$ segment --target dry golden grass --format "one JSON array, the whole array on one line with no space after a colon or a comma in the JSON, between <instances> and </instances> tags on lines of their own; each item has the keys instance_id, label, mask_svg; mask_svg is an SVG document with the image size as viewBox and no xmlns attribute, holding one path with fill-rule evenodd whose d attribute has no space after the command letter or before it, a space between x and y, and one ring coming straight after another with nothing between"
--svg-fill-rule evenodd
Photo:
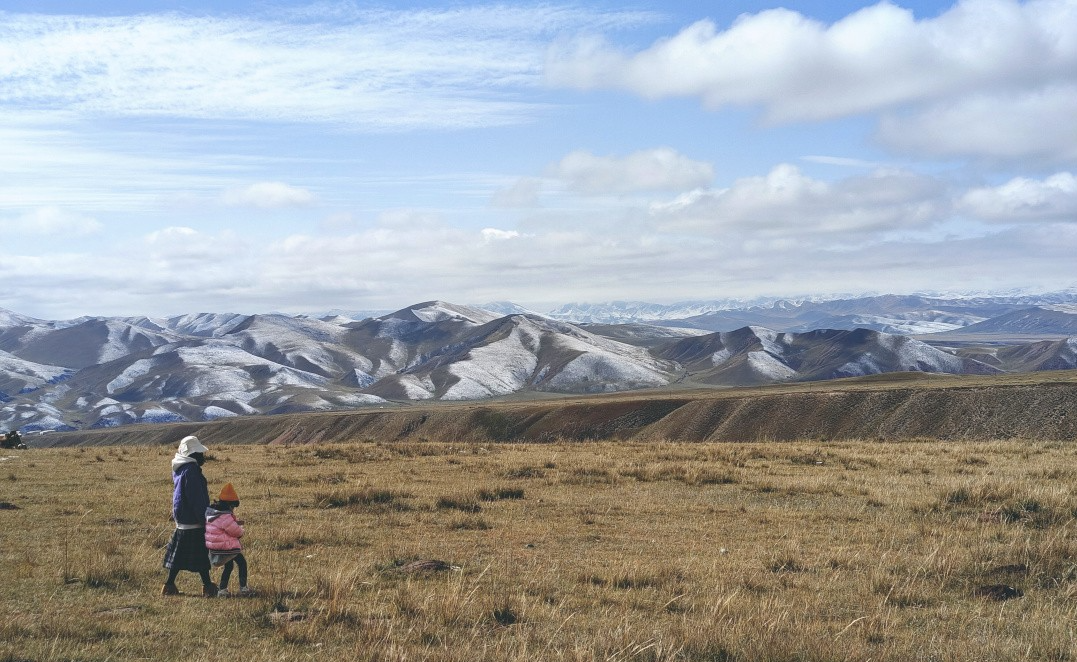
<instances>
[{"instance_id":1,"label":"dry golden grass","mask_svg":"<svg viewBox=\"0 0 1077 662\"><path fill-rule=\"evenodd\" d=\"M161 555L170 535L171 448L133 447L0 452L0 536L0 660L637 660L1077 660L1077 498L1073 476L1077 445L1040 442L899 443L473 445L434 443L216 447L205 470L213 491L232 481L241 495L251 576L259 598L228 600L161 596ZM977 595L977 588L994 585L1018 587L1024 596L1000 602ZM408 563L419 560L445 561L438 569L414 570ZM196 593L198 578L184 572L179 588Z\"/></svg>"}]
</instances>

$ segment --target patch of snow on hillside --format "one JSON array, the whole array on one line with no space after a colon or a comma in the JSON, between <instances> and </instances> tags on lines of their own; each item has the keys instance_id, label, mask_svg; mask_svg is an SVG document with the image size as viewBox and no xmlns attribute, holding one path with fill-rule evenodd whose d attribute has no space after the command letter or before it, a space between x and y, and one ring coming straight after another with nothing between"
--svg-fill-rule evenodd
<instances>
[{"instance_id":1,"label":"patch of snow on hillside","mask_svg":"<svg viewBox=\"0 0 1077 662\"><path fill-rule=\"evenodd\" d=\"M237 342L241 348L255 355L308 371L312 367L326 374L339 374L335 353L324 345L339 345L347 331L342 327L317 320L276 315L256 317L250 326L227 336L227 340ZM349 362L369 370L372 366L369 360L356 353L337 347L339 353L347 354Z\"/></svg>"},{"instance_id":2,"label":"patch of snow on hillside","mask_svg":"<svg viewBox=\"0 0 1077 662\"><path fill-rule=\"evenodd\" d=\"M166 322L170 328L179 333L201 337L219 337L228 333L247 319L246 315L227 313L198 313L169 318Z\"/></svg>"},{"instance_id":3,"label":"patch of snow on hillside","mask_svg":"<svg viewBox=\"0 0 1077 662\"><path fill-rule=\"evenodd\" d=\"M339 406L351 406L356 407L386 404L388 401L383 398L374 395L364 394L334 394L333 401Z\"/></svg>"},{"instance_id":4,"label":"patch of snow on hillside","mask_svg":"<svg viewBox=\"0 0 1077 662\"><path fill-rule=\"evenodd\" d=\"M377 379L371 375L357 368L353 369L354 379L358 388L364 388L374 383Z\"/></svg>"},{"instance_id":5,"label":"patch of snow on hillside","mask_svg":"<svg viewBox=\"0 0 1077 662\"><path fill-rule=\"evenodd\" d=\"M223 418L237 417L238 414L229 410L216 406L208 406L203 411L201 419L207 421Z\"/></svg>"},{"instance_id":6,"label":"patch of snow on hillside","mask_svg":"<svg viewBox=\"0 0 1077 662\"><path fill-rule=\"evenodd\" d=\"M920 342L902 338L906 342L901 343L897 349L897 356L903 370L918 370L928 372L960 373L964 371L964 362L959 358Z\"/></svg>"},{"instance_id":7,"label":"patch of snow on hillside","mask_svg":"<svg viewBox=\"0 0 1077 662\"><path fill-rule=\"evenodd\" d=\"M728 348L724 348L713 353L711 360L713 366L718 366L729 360L733 353Z\"/></svg>"},{"instance_id":8,"label":"patch of snow on hillside","mask_svg":"<svg viewBox=\"0 0 1077 662\"><path fill-rule=\"evenodd\" d=\"M919 321L909 321L905 322L893 320L881 328L887 333L892 333L912 335L921 335L946 332L964 327L962 325L943 322Z\"/></svg>"},{"instance_id":9,"label":"patch of snow on hillside","mask_svg":"<svg viewBox=\"0 0 1077 662\"><path fill-rule=\"evenodd\" d=\"M416 327L416 323L394 318L389 318L380 322L376 337L391 340L390 349L385 353L385 357L376 374L383 376L388 373L404 367L408 359L407 346L400 341L405 335L414 331Z\"/></svg>"},{"instance_id":10,"label":"patch of snow on hillside","mask_svg":"<svg viewBox=\"0 0 1077 662\"><path fill-rule=\"evenodd\" d=\"M448 371L459 379L441 398L451 400L476 399L515 392L528 384L537 366L537 359L534 353L540 344L535 335L517 325L506 338L490 344L473 348L469 353L467 360L456 362L448 367Z\"/></svg>"},{"instance_id":11,"label":"patch of snow on hillside","mask_svg":"<svg viewBox=\"0 0 1077 662\"><path fill-rule=\"evenodd\" d=\"M853 361L847 362L835 370L835 376L840 377L849 377L862 376L881 373L882 371L870 354L866 354Z\"/></svg>"},{"instance_id":12,"label":"patch of snow on hillside","mask_svg":"<svg viewBox=\"0 0 1077 662\"><path fill-rule=\"evenodd\" d=\"M213 395L219 396L225 393L253 391L256 387L256 383L244 369L228 366L223 366L217 370L201 372L189 378L186 387L176 394L185 397L203 397Z\"/></svg>"},{"instance_id":13,"label":"patch of snow on hillside","mask_svg":"<svg viewBox=\"0 0 1077 662\"><path fill-rule=\"evenodd\" d=\"M176 336L170 333L166 335L150 332L142 328L115 320L106 322L107 336L105 341L98 352L97 363L105 363L126 356L132 352L132 346L140 341L153 346L158 346L169 343L175 340Z\"/></svg>"},{"instance_id":14,"label":"patch of snow on hillside","mask_svg":"<svg viewBox=\"0 0 1077 662\"><path fill-rule=\"evenodd\" d=\"M654 358L646 349L622 343L581 330L575 327L558 323L550 323L556 324L555 328L560 335L553 337L558 346L570 351L575 351L588 353L600 352L619 361L628 362L643 366L656 372L663 372L673 367L668 363Z\"/></svg>"},{"instance_id":15,"label":"patch of snow on hillside","mask_svg":"<svg viewBox=\"0 0 1077 662\"><path fill-rule=\"evenodd\" d=\"M226 344L208 344L195 347L181 347L175 351L186 366L185 372L192 375L182 395L196 397L226 392L252 391L257 388L258 383L252 375L252 371L266 372L264 379L268 384L311 387L324 385L327 381L319 375L287 367L253 355L239 348Z\"/></svg>"},{"instance_id":16,"label":"patch of snow on hillside","mask_svg":"<svg viewBox=\"0 0 1077 662\"><path fill-rule=\"evenodd\" d=\"M1053 304L1051 305L1047 305L1041 306L1045 309L1074 315L1077 315L1077 304Z\"/></svg>"},{"instance_id":17,"label":"patch of snow on hillside","mask_svg":"<svg viewBox=\"0 0 1077 662\"><path fill-rule=\"evenodd\" d=\"M133 384L136 380L147 375L153 368L156 362L152 359L139 359L133 363L106 385L105 389L107 393L112 394L127 388Z\"/></svg>"},{"instance_id":18,"label":"patch of snow on hillside","mask_svg":"<svg viewBox=\"0 0 1077 662\"><path fill-rule=\"evenodd\" d=\"M38 387L46 383L55 382L74 374L75 370L58 366L36 363L19 358L5 351L0 351L0 371L19 376L33 386Z\"/></svg>"},{"instance_id":19,"label":"patch of snow on hillside","mask_svg":"<svg viewBox=\"0 0 1077 662\"><path fill-rule=\"evenodd\" d=\"M156 423L179 422L187 420L182 416L163 408L151 408L146 410L138 417L138 421L144 423Z\"/></svg>"},{"instance_id":20,"label":"patch of snow on hillside","mask_svg":"<svg viewBox=\"0 0 1077 662\"><path fill-rule=\"evenodd\" d=\"M416 330L417 324L412 321L391 317L378 321L378 330L375 337L398 340L404 336Z\"/></svg>"},{"instance_id":21,"label":"patch of snow on hillside","mask_svg":"<svg viewBox=\"0 0 1077 662\"><path fill-rule=\"evenodd\" d=\"M480 309L457 306L436 300L429 305L410 309L413 315L423 322L432 323L455 319L466 321L477 326L498 319L499 315Z\"/></svg>"},{"instance_id":22,"label":"patch of snow on hillside","mask_svg":"<svg viewBox=\"0 0 1077 662\"><path fill-rule=\"evenodd\" d=\"M19 314L0 307L0 328L31 326L42 324L44 320L40 320Z\"/></svg>"},{"instance_id":23,"label":"patch of snow on hillside","mask_svg":"<svg viewBox=\"0 0 1077 662\"><path fill-rule=\"evenodd\" d=\"M786 365L766 351L752 351L747 353L746 358L749 367L757 374L776 381L781 381L793 379L797 377L796 371Z\"/></svg>"},{"instance_id":24,"label":"patch of snow on hillside","mask_svg":"<svg viewBox=\"0 0 1077 662\"><path fill-rule=\"evenodd\" d=\"M47 403L54 403L66 397L71 390L70 386L65 384L63 385L56 386L40 395L40 401Z\"/></svg>"},{"instance_id":25,"label":"patch of snow on hillside","mask_svg":"<svg viewBox=\"0 0 1077 662\"><path fill-rule=\"evenodd\" d=\"M768 328L756 326L749 327L753 333L759 340L763 348L763 350L775 357L779 357L785 354L785 347L783 342L786 338L786 334L777 332Z\"/></svg>"},{"instance_id":26,"label":"patch of snow on hillside","mask_svg":"<svg viewBox=\"0 0 1077 662\"><path fill-rule=\"evenodd\" d=\"M268 383L277 386L321 387L327 383L327 379L316 374L292 368L282 367L274 368L273 375L268 379Z\"/></svg>"},{"instance_id":27,"label":"patch of snow on hillside","mask_svg":"<svg viewBox=\"0 0 1077 662\"><path fill-rule=\"evenodd\" d=\"M545 383L544 388L553 390L557 389L598 391L639 388L665 385L668 381L665 374L646 366L601 352L590 352L579 356L568 363L560 372Z\"/></svg>"},{"instance_id":28,"label":"patch of snow on hillside","mask_svg":"<svg viewBox=\"0 0 1077 662\"><path fill-rule=\"evenodd\" d=\"M433 383L426 379L420 379L414 375L400 375L397 380L404 392L405 398L413 400L423 400L432 398L435 389Z\"/></svg>"},{"instance_id":29,"label":"patch of snow on hillside","mask_svg":"<svg viewBox=\"0 0 1077 662\"><path fill-rule=\"evenodd\" d=\"M328 411L336 408L333 404L320 397L304 398L301 402L298 398L292 402L292 406L298 411Z\"/></svg>"}]
</instances>

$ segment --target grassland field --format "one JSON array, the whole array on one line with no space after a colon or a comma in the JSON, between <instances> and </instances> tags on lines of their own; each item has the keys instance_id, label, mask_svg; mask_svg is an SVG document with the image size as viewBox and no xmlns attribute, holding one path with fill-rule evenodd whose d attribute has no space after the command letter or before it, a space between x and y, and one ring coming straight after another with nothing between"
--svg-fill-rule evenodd
<instances>
[{"instance_id":1,"label":"grassland field","mask_svg":"<svg viewBox=\"0 0 1077 662\"><path fill-rule=\"evenodd\" d=\"M180 574L181 597L161 597L163 549L170 536L171 446L62 447L0 453L0 661L61 660L642 660L646 661L853 660L1077 660L1077 446L1070 442L1024 441L949 442L914 440L900 442L478 444L406 441L291 445L213 445L204 469L213 495L228 481L239 491L254 599L202 599L196 575ZM1001 587L1011 587L1021 596L1002 600Z\"/></svg>"}]
</instances>

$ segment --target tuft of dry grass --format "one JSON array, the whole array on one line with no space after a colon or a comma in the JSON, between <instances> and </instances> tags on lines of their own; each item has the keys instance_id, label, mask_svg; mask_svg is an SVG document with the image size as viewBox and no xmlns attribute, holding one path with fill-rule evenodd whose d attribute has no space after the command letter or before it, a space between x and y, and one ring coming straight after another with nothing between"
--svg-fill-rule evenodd
<instances>
[{"instance_id":1,"label":"tuft of dry grass","mask_svg":"<svg viewBox=\"0 0 1077 662\"><path fill-rule=\"evenodd\" d=\"M0 488L0 536L0 660L133 659L182 660L223 659L479 660L769 661L782 660L1077 660L1077 486L1067 470L1077 458L1077 445L1041 442L804 442L739 444L623 443L466 444L431 441L410 442L221 447L204 469L212 491L231 481L241 493L251 583L260 593L253 599L202 600L196 576L183 572L178 583L191 596L161 597L163 547L171 534L169 447L36 450L24 453Z\"/></svg>"}]
</instances>

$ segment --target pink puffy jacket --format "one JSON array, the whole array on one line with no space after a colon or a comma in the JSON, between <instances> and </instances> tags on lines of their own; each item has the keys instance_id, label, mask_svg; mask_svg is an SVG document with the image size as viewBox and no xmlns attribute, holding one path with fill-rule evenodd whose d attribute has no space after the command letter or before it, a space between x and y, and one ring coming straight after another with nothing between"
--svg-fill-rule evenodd
<instances>
[{"instance_id":1,"label":"pink puffy jacket","mask_svg":"<svg viewBox=\"0 0 1077 662\"><path fill-rule=\"evenodd\" d=\"M206 509L206 525L205 532L206 548L213 550L236 550L241 549L240 539L244 534L244 528L237 521L233 513L229 511L220 511L210 507Z\"/></svg>"}]
</instances>

